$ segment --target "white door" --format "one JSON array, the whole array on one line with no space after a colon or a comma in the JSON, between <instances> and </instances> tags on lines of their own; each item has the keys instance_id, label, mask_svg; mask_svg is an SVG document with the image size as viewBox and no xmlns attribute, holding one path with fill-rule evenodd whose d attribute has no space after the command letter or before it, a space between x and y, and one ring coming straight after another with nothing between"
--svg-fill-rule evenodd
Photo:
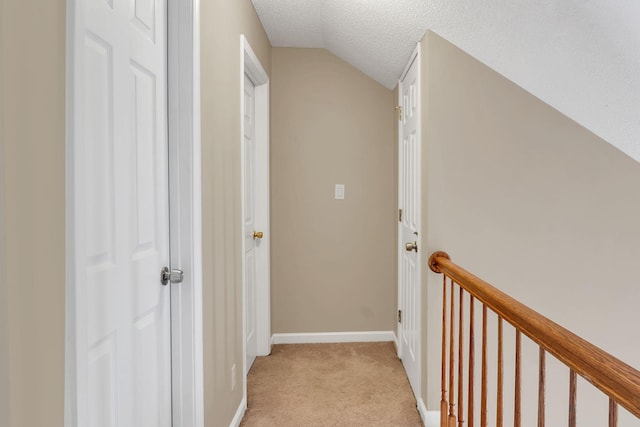
<instances>
[{"instance_id":1,"label":"white door","mask_svg":"<svg viewBox=\"0 0 640 427\"><path fill-rule=\"evenodd\" d=\"M245 276L246 350L245 376L254 362L257 354L256 311L256 247L261 237L256 230L256 217L255 213L256 201L256 172L255 113L255 85L245 73L244 94L244 204L244 222Z\"/></svg>"},{"instance_id":2,"label":"white door","mask_svg":"<svg viewBox=\"0 0 640 427\"><path fill-rule=\"evenodd\" d=\"M76 270L77 376L78 426L167 427L171 425L170 288L160 283L161 267L169 265L168 179L166 42L166 0L79 0L75 3L74 90L75 111L74 170Z\"/></svg>"},{"instance_id":3,"label":"white door","mask_svg":"<svg viewBox=\"0 0 640 427\"><path fill-rule=\"evenodd\" d=\"M399 353L416 397L420 397L420 330L421 309L420 298L420 262L421 248L419 243L420 223L420 117L419 58L417 54L404 77L400 82L399 91L401 114L399 126L399 210L399 285L399 309L401 313L401 320L398 324L399 344Z\"/></svg>"}]
</instances>

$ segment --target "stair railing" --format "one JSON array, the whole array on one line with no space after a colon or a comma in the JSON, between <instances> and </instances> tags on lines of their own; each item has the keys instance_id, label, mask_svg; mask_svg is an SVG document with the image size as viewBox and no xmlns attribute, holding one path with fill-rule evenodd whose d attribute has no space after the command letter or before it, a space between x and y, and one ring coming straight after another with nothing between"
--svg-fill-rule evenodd
<instances>
[{"instance_id":1,"label":"stair railing","mask_svg":"<svg viewBox=\"0 0 640 427\"><path fill-rule=\"evenodd\" d=\"M576 427L577 375L587 380L609 398L608 415L608 427L618 427L618 404L640 420L640 372L632 367L519 302L452 262L446 253L439 251L432 254L429 260L429 266L432 271L443 274L442 349L441 380L441 427L462 427L466 421L469 427L475 426L475 382L480 375L480 427L487 427L488 406L487 311L491 310L498 316L497 335L497 365L495 418L497 427L504 426L504 366L503 321L515 327L515 357L513 418L513 427L520 427L522 423L521 370L521 339L523 334L539 346L537 413L537 427L545 427L545 411L546 353L550 354L569 368L569 427ZM480 374L476 374L476 342L475 318L476 302L480 303L482 312ZM468 327L465 323L465 305L468 309ZM465 400L467 404L466 415L464 406ZM468 349L466 360L464 348ZM463 387L466 379L467 390Z\"/></svg>"}]
</instances>

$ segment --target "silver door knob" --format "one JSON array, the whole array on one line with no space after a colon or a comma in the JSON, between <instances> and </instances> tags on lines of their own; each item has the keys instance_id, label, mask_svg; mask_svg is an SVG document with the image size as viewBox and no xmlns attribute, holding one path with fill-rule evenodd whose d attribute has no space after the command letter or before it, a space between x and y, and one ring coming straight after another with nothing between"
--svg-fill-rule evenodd
<instances>
[{"instance_id":1,"label":"silver door knob","mask_svg":"<svg viewBox=\"0 0 640 427\"><path fill-rule=\"evenodd\" d=\"M405 251L413 251L418 252L418 246L417 242L408 242L410 243L406 243L405 249L407 250Z\"/></svg>"},{"instance_id":2,"label":"silver door knob","mask_svg":"<svg viewBox=\"0 0 640 427\"><path fill-rule=\"evenodd\" d=\"M184 273L182 270L176 269L171 270L167 267L163 267L161 271L161 283L166 286L169 283L179 283L183 282L184 277Z\"/></svg>"}]
</instances>

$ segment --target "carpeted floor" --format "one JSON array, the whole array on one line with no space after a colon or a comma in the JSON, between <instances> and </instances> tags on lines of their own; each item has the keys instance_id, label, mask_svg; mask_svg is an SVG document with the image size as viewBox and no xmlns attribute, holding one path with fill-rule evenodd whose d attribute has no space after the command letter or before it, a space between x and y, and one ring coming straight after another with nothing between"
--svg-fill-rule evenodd
<instances>
[{"instance_id":1,"label":"carpeted floor","mask_svg":"<svg viewBox=\"0 0 640 427\"><path fill-rule=\"evenodd\" d=\"M248 376L248 409L242 422L241 427L299 426L423 426L416 408L416 402L400 360L392 343L349 343L345 344L319 344L275 345L270 356L257 358Z\"/></svg>"}]
</instances>

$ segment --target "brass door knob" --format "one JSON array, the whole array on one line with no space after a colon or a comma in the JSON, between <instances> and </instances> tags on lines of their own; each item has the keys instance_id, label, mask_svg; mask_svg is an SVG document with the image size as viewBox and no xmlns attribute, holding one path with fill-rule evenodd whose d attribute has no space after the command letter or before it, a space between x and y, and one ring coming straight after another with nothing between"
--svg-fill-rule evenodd
<instances>
[{"instance_id":1,"label":"brass door knob","mask_svg":"<svg viewBox=\"0 0 640 427\"><path fill-rule=\"evenodd\" d=\"M410 242L405 244L407 245L405 247L407 252L408 251L413 251L418 252L418 247L417 242L413 242L413 243Z\"/></svg>"},{"instance_id":2,"label":"brass door knob","mask_svg":"<svg viewBox=\"0 0 640 427\"><path fill-rule=\"evenodd\" d=\"M254 231L253 235L253 239L262 239L264 234L260 231Z\"/></svg>"}]
</instances>

